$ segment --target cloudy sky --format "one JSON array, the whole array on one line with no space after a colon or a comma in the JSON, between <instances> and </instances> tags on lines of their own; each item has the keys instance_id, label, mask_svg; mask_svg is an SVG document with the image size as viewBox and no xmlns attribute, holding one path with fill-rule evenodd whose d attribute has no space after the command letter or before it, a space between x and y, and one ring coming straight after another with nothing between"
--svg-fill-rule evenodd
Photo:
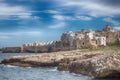
<instances>
[{"instance_id":1,"label":"cloudy sky","mask_svg":"<svg viewBox=\"0 0 120 80\"><path fill-rule=\"evenodd\" d=\"M109 24L115 29L120 30L120 0L0 0L0 47L12 46L16 46L21 45L25 43L37 41L41 41L58 40L60 39L60 36L63 32L72 30L73 31L79 31L82 29L88 29L97 30L97 29L101 30L105 25Z\"/></svg>"}]
</instances>

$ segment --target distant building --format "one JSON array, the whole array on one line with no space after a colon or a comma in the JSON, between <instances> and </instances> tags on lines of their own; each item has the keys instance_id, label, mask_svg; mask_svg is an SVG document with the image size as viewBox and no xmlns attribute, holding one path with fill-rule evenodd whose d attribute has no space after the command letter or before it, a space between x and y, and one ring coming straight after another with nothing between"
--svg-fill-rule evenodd
<instances>
[{"instance_id":1,"label":"distant building","mask_svg":"<svg viewBox=\"0 0 120 80\"><path fill-rule=\"evenodd\" d=\"M54 41L50 41L46 42L36 42L25 44L20 48L22 48L22 52L32 52L30 53L34 52L32 53L37 52L35 53L42 52L49 52L53 51L53 50L55 43Z\"/></svg>"},{"instance_id":2,"label":"distant building","mask_svg":"<svg viewBox=\"0 0 120 80\"><path fill-rule=\"evenodd\" d=\"M106 46L106 37L100 36L102 37L95 37L96 39L96 44L102 46Z\"/></svg>"}]
</instances>

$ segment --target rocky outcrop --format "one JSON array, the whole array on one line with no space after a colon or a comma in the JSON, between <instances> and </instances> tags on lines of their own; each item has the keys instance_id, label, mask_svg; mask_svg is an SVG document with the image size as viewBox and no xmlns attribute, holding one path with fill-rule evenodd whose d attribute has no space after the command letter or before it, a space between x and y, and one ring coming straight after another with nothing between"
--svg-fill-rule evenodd
<instances>
[{"instance_id":1,"label":"rocky outcrop","mask_svg":"<svg viewBox=\"0 0 120 80\"><path fill-rule=\"evenodd\" d=\"M43 55L37 55L23 56L25 57L21 56L23 57L19 56L15 56L10 58L4 59L1 63L5 64L9 64L23 67L30 67L28 66L35 67L39 67L39 66L43 67L44 66L45 67L46 66L50 67L48 66L57 66L60 60L59 61L59 57L61 60L62 56L55 57L55 55L50 55L52 56L45 54L41 54Z\"/></svg>"},{"instance_id":2,"label":"rocky outcrop","mask_svg":"<svg viewBox=\"0 0 120 80\"><path fill-rule=\"evenodd\" d=\"M95 54L82 54L69 57L67 57L63 59L59 62L62 62L59 64L57 69L61 71L69 71L70 63L73 62L80 60L87 59L91 58L95 56L100 55L99 53Z\"/></svg>"},{"instance_id":3,"label":"rocky outcrop","mask_svg":"<svg viewBox=\"0 0 120 80\"><path fill-rule=\"evenodd\" d=\"M86 57L85 56L85 55L89 57L90 56L94 54L88 53L80 53L79 51L75 50L72 51L66 51L56 52L50 53L38 54L32 55L20 56L16 56L4 59L2 62L4 64L11 64L12 65L23 66L23 67L27 65L28 66L34 66L32 67L36 66L34 67L41 66L58 66L60 62L61 63L64 63L70 61L68 62L74 61L78 59ZM96 54L98 54L97 52Z\"/></svg>"},{"instance_id":4,"label":"rocky outcrop","mask_svg":"<svg viewBox=\"0 0 120 80\"><path fill-rule=\"evenodd\" d=\"M20 53L21 52L21 48L19 47L5 47L7 48L3 48L1 49L3 53Z\"/></svg>"},{"instance_id":5,"label":"rocky outcrop","mask_svg":"<svg viewBox=\"0 0 120 80\"><path fill-rule=\"evenodd\" d=\"M88 75L92 77L98 78L113 77L120 77L120 55L115 53L113 55L113 53L111 54L108 53L101 55L93 57L94 58L91 58L80 60L75 61L70 63L69 66L69 71L71 72L83 74Z\"/></svg>"},{"instance_id":6,"label":"rocky outcrop","mask_svg":"<svg viewBox=\"0 0 120 80\"><path fill-rule=\"evenodd\" d=\"M48 54L49 53L39 54L23 56L16 56L9 58L5 59L0 63L5 64L9 64L18 66L27 67L29 66L34 67L44 67L57 66L58 68L58 70L63 71L69 71L75 73L83 74L93 77L97 78L114 77L120 77L120 54L118 53L114 53L104 52L106 53L100 52L95 52L91 53L87 52L85 53L81 53L78 51L65 51L61 52L56 52Z\"/></svg>"}]
</instances>

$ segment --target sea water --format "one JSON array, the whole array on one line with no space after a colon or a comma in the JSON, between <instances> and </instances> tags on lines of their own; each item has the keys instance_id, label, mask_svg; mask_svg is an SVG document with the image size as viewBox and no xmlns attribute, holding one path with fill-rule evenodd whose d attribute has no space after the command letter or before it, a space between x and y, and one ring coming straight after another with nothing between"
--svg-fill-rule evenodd
<instances>
[{"instance_id":1,"label":"sea water","mask_svg":"<svg viewBox=\"0 0 120 80\"><path fill-rule=\"evenodd\" d=\"M120 79L96 79L83 75L71 73L64 71L58 71L56 67L48 67L44 68L40 67L35 68L29 67L24 67L26 68L22 67L15 66L9 65L5 65L1 64L0 67L0 80L120 80ZM5 58L12 56L16 56L19 55L23 56L25 55L29 55L29 53L0 53L0 61L4 59Z\"/></svg>"}]
</instances>

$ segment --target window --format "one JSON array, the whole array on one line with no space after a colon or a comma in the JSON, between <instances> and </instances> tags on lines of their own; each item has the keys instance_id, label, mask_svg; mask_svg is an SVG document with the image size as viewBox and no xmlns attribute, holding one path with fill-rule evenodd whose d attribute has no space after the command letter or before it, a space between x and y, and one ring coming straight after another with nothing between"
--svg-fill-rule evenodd
<instances>
[{"instance_id":1,"label":"window","mask_svg":"<svg viewBox=\"0 0 120 80\"><path fill-rule=\"evenodd\" d=\"M83 46L85 44L83 41Z\"/></svg>"}]
</instances>

